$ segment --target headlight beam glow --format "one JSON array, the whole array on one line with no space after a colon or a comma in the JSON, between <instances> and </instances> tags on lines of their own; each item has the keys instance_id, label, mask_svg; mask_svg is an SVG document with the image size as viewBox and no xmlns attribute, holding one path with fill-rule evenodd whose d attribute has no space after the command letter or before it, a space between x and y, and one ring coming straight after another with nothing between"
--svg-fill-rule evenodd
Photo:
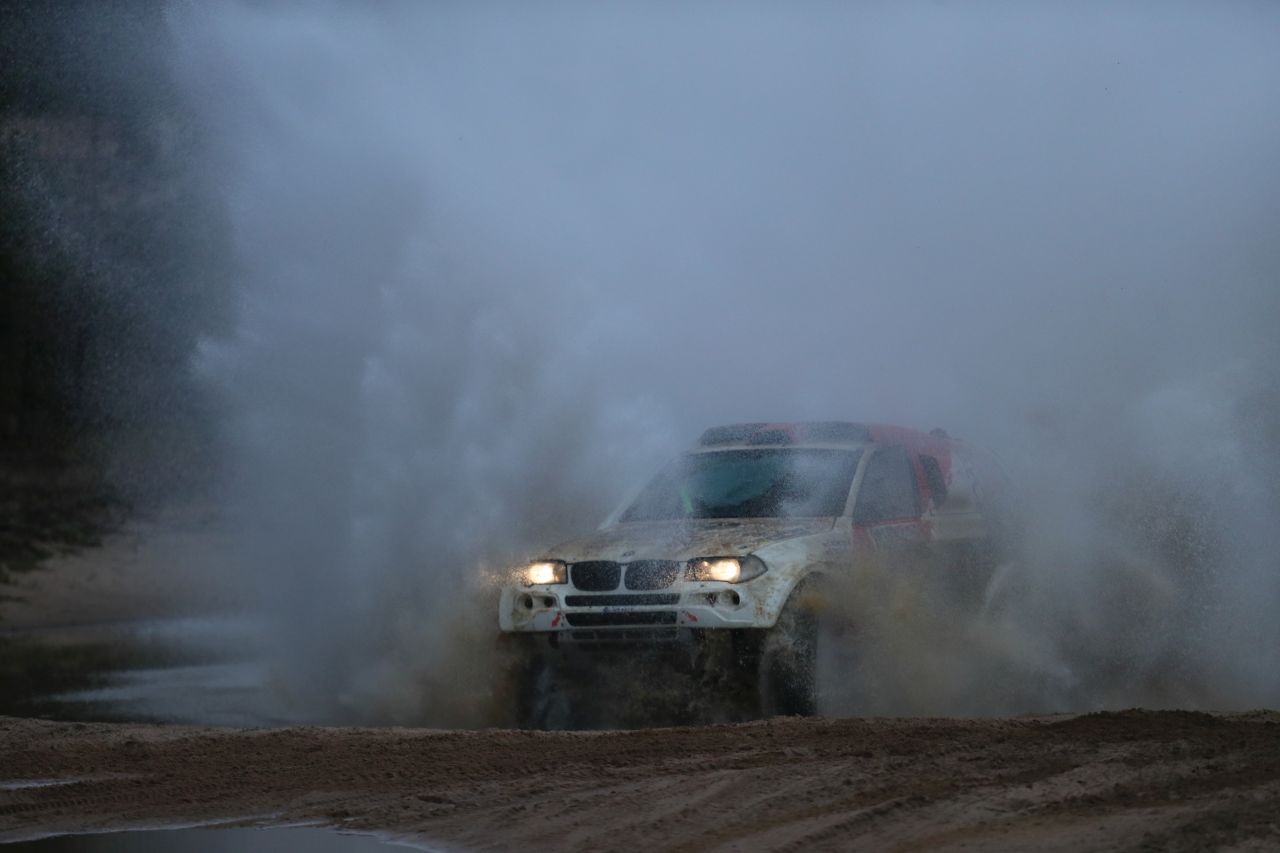
<instances>
[{"instance_id":1,"label":"headlight beam glow","mask_svg":"<svg viewBox=\"0 0 1280 853\"><path fill-rule=\"evenodd\" d=\"M525 586L562 584L567 583L567 567L565 563L558 561L542 561L529 564L523 572Z\"/></svg>"},{"instance_id":2,"label":"headlight beam glow","mask_svg":"<svg viewBox=\"0 0 1280 853\"><path fill-rule=\"evenodd\" d=\"M749 555L741 558L733 557L714 557L695 559L688 562L686 573L687 579L694 581L710 581L728 583L737 583L757 577L767 571L763 561L753 555Z\"/></svg>"}]
</instances>

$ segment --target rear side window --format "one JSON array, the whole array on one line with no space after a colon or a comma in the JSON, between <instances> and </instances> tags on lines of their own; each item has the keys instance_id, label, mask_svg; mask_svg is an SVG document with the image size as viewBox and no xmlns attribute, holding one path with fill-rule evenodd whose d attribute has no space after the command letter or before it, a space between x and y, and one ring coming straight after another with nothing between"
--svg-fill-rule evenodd
<instances>
[{"instance_id":1,"label":"rear side window","mask_svg":"<svg viewBox=\"0 0 1280 853\"><path fill-rule=\"evenodd\" d=\"M935 457L927 455L921 455L919 459L926 483L935 507L940 507L946 502L948 495L948 486L940 464Z\"/></svg>"},{"instance_id":2,"label":"rear side window","mask_svg":"<svg viewBox=\"0 0 1280 853\"><path fill-rule=\"evenodd\" d=\"M889 520L919 517L919 496L913 471L907 453L901 448L886 448L880 450L869 460L858 495L854 511L854 520L863 525Z\"/></svg>"}]
</instances>

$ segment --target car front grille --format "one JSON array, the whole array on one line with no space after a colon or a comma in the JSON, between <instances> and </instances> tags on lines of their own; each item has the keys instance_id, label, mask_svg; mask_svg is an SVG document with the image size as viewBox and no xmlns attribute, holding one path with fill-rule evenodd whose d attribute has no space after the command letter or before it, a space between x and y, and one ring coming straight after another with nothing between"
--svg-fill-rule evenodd
<instances>
[{"instance_id":1,"label":"car front grille","mask_svg":"<svg viewBox=\"0 0 1280 853\"><path fill-rule=\"evenodd\" d=\"M629 563L620 563L612 561L587 561L570 564L570 577L574 588L589 592L607 592L617 590L620 584L626 589L636 591L659 590L671 587L679 578L684 567L682 562L666 560L640 560Z\"/></svg>"},{"instance_id":2,"label":"car front grille","mask_svg":"<svg viewBox=\"0 0 1280 853\"><path fill-rule=\"evenodd\" d=\"M627 565L624 577L624 586L630 590L655 590L669 588L678 578L684 564L674 561L654 560L634 561Z\"/></svg>"}]
</instances>

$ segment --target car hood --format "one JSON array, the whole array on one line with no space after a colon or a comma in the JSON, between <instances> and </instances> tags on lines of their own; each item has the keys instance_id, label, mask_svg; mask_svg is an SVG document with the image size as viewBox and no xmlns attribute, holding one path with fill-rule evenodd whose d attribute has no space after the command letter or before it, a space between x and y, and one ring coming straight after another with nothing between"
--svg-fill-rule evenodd
<instances>
[{"instance_id":1,"label":"car hood","mask_svg":"<svg viewBox=\"0 0 1280 853\"><path fill-rule=\"evenodd\" d=\"M830 530L836 520L832 518L814 519L750 519L643 522L619 524L553 548L544 556L572 563L591 560L626 562L638 560L682 560L711 556L743 556L767 545Z\"/></svg>"}]
</instances>

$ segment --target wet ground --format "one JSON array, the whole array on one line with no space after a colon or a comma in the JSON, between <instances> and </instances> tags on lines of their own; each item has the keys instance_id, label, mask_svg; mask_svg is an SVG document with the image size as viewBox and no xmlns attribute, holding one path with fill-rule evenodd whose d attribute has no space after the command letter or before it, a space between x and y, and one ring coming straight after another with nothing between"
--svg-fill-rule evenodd
<instances>
[{"instance_id":1,"label":"wet ground","mask_svg":"<svg viewBox=\"0 0 1280 853\"><path fill-rule=\"evenodd\" d=\"M263 726L294 721L278 709L272 709L264 689L266 668L256 660L246 639L253 632L241 619L202 617L113 622L94 625L0 631L0 707L0 714L84 721L147 721L230 726Z\"/></svg>"},{"instance_id":2,"label":"wet ground","mask_svg":"<svg viewBox=\"0 0 1280 853\"><path fill-rule=\"evenodd\" d=\"M1260 850L1280 848L1280 715L1270 713L1126 712L997 720L931 719L777 720L743 724L615 732L432 731L409 729L303 728L240 730L0 719L0 841L17 841L48 833L91 832L222 822L323 825L347 831L377 833L434 848L504 850L1041 850Z\"/></svg>"},{"instance_id":3,"label":"wet ground","mask_svg":"<svg viewBox=\"0 0 1280 853\"><path fill-rule=\"evenodd\" d=\"M1 505L0 544L0 714L63 720L169 722L235 726L266 725L298 722L272 708L256 639L262 632L242 615L244 609L234 598L235 586L222 581L228 559L216 512L206 505L190 505L107 525L99 517L99 503L82 501L14 501ZM14 544L25 537L37 544L26 550ZM74 538L63 528L78 525ZM25 554L40 562L23 562Z\"/></svg>"}]
</instances>

